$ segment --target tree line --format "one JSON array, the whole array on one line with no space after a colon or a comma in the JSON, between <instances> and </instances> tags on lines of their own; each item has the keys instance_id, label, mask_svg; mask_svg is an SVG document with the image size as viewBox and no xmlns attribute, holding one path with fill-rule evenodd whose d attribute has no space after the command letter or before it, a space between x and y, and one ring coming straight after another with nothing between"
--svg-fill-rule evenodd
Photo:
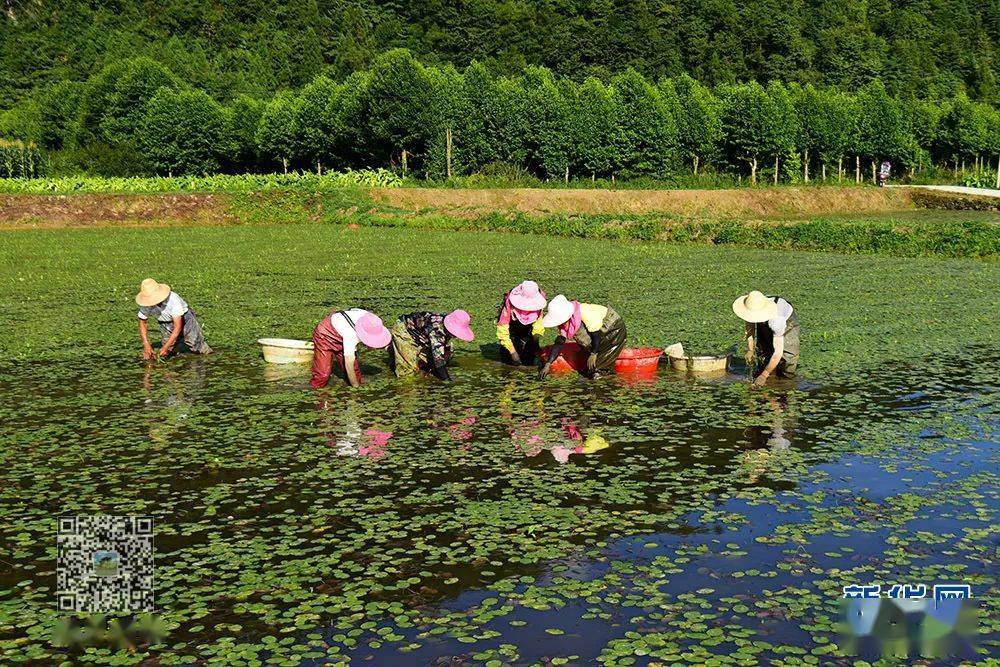
<instances>
[{"instance_id":1,"label":"tree line","mask_svg":"<svg viewBox=\"0 0 1000 667\"><path fill-rule=\"evenodd\" d=\"M425 66L406 50L396 49L376 57L371 67L336 80L320 75L303 86L264 99L242 94L225 103L186 83L158 61L143 57L113 62L83 82L62 81L28 109L22 106L0 115L0 136L35 143L55 155L70 156L80 168L107 174L153 173L164 175L388 167L413 175L440 178L498 169L518 169L545 179L663 178L679 172L727 171L752 182L862 179L873 176L877 164L887 158L899 169L915 171L938 165L964 170L996 165L1000 150L1000 110L961 94L944 101L900 100L878 79L853 90L794 83L732 83L710 87L687 75L650 79L631 67L603 79L589 76L580 82L531 65L512 75L499 75L478 61L461 71L449 65Z\"/></svg>"}]
</instances>

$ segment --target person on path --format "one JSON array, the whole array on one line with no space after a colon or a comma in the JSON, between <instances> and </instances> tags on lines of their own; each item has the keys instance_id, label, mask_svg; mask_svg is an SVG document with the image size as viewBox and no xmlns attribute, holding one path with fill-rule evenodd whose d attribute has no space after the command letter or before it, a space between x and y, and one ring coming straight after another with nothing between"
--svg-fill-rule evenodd
<instances>
[{"instance_id":1,"label":"person on path","mask_svg":"<svg viewBox=\"0 0 1000 667\"><path fill-rule=\"evenodd\" d=\"M447 365L452 355L452 339L456 338L468 342L474 340L474 335L470 327L471 318L465 310L456 310L446 315L424 311L413 312L399 317L391 330L392 344L390 364L397 377L412 375L418 371L431 374L442 380L450 380Z\"/></svg>"},{"instance_id":2,"label":"person on path","mask_svg":"<svg viewBox=\"0 0 1000 667\"><path fill-rule=\"evenodd\" d=\"M214 351L205 341L203 330L195 313L179 295L172 291L169 285L160 283L150 277L141 282L135 301L139 307L138 314L138 327L143 349L143 357L147 362L157 358L148 336L148 318L153 317L157 323L162 336L159 357L165 358L174 353L187 352L198 354L209 354Z\"/></svg>"},{"instance_id":3,"label":"person on path","mask_svg":"<svg viewBox=\"0 0 1000 667\"><path fill-rule=\"evenodd\" d=\"M624 322L615 310L606 306L570 301L562 294L553 298L543 319L543 327L559 327L557 337L548 355L548 361L539 369L539 378L546 378L553 362L558 357L567 341L575 341L587 355L586 369L580 371L584 376L593 378L604 372L613 370L616 361L626 346L626 330Z\"/></svg>"},{"instance_id":4,"label":"person on path","mask_svg":"<svg viewBox=\"0 0 1000 667\"><path fill-rule=\"evenodd\" d=\"M885 160L881 163L878 178L878 186L883 187L885 186L891 174L891 163L889 160Z\"/></svg>"},{"instance_id":5,"label":"person on path","mask_svg":"<svg viewBox=\"0 0 1000 667\"><path fill-rule=\"evenodd\" d=\"M346 310L335 311L320 321L313 331L312 340L314 347L310 385L314 388L326 387L336 365L338 370L342 372L348 384L356 387L362 384L363 380L357 355L357 347L360 342L368 347L378 349L387 347L391 341L391 335L378 316L362 308L354 308Z\"/></svg>"},{"instance_id":6,"label":"person on path","mask_svg":"<svg viewBox=\"0 0 1000 667\"><path fill-rule=\"evenodd\" d=\"M545 295L534 281L527 280L505 293L497 315L497 337L503 351L504 361L514 365L533 366L540 348L539 341L544 332L542 321L542 312L546 305Z\"/></svg>"},{"instance_id":7,"label":"person on path","mask_svg":"<svg viewBox=\"0 0 1000 667\"><path fill-rule=\"evenodd\" d=\"M800 328L792 305L781 296L766 296L757 290L734 300L732 308L735 314L746 322L745 335L748 347L746 357L747 364L754 370L753 388L760 388L773 373L788 379L795 376L799 357Z\"/></svg>"}]
</instances>

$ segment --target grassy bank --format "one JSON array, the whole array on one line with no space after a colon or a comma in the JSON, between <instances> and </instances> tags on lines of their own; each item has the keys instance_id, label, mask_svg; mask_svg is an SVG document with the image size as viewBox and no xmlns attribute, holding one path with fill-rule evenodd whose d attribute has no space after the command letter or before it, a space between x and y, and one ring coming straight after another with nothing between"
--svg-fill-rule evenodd
<instances>
[{"instance_id":1,"label":"grassy bank","mask_svg":"<svg viewBox=\"0 0 1000 667\"><path fill-rule=\"evenodd\" d=\"M786 296L801 313L807 372L813 375L844 367L869 367L877 360L918 356L974 343L996 343L994 323L1000 289L1000 267L996 263L958 260L887 258L733 248L624 243L518 235L299 225L138 229L48 230L5 235L0 255L0 315L17 333L0 339L2 357L37 358L137 350L133 296L138 282L149 274L170 283L203 317L211 344L226 352L257 359L256 337L271 335L308 339L315 322L332 308L358 303L390 318L411 310L466 308L473 314L478 340L467 349L494 342L492 321L501 292L526 276L538 280L548 292L614 305L627 320L631 341L661 345L682 341L689 350L709 352L727 348L743 329L730 310L732 299L754 287Z\"/></svg>"},{"instance_id":2,"label":"grassy bank","mask_svg":"<svg viewBox=\"0 0 1000 667\"><path fill-rule=\"evenodd\" d=\"M329 224L459 231L491 231L566 237L646 241L773 249L806 250L907 257L921 256L991 258L1000 254L1000 229L992 212L918 209L909 204L909 193L826 189L815 195L806 190L723 191L646 193L599 191L409 191L405 189L319 188L305 185L295 189L267 189L213 193L131 194L80 193L70 196L34 195L0 195L0 228L273 224Z\"/></svg>"}]
</instances>

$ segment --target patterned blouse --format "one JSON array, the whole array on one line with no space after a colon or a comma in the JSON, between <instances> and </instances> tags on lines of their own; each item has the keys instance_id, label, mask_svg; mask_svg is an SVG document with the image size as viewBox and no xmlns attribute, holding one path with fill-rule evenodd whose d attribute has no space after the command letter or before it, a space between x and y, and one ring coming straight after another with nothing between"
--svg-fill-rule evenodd
<instances>
[{"instance_id":1,"label":"patterned blouse","mask_svg":"<svg viewBox=\"0 0 1000 667\"><path fill-rule=\"evenodd\" d=\"M422 353L429 349L433 354L434 360L439 367L445 365L451 357L452 349L450 338L444 324L444 315L437 313L422 311L407 314L400 317L413 340ZM430 362L430 358L425 361Z\"/></svg>"}]
</instances>

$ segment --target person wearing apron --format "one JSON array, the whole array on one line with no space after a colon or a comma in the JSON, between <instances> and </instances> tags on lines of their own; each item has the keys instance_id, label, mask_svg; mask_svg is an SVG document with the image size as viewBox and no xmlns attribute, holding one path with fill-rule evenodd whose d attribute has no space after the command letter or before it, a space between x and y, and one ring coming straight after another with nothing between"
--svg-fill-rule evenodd
<instances>
[{"instance_id":1,"label":"person wearing apron","mask_svg":"<svg viewBox=\"0 0 1000 667\"><path fill-rule=\"evenodd\" d=\"M424 311L413 312L399 317L391 330L392 346L390 357L390 366L397 377L413 375L419 372L431 374L442 380L451 380L446 366L452 355L452 337L468 342L475 338L470 326L471 317L465 310L456 310L446 315Z\"/></svg>"},{"instance_id":2,"label":"person wearing apron","mask_svg":"<svg viewBox=\"0 0 1000 667\"><path fill-rule=\"evenodd\" d=\"M614 309L605 306L570 301L563 295L557 295L549 304L543 323L545 327L558 327L557 338L548 355L548 361L539 369L539 378L546 378L554 360L558 358L566 341L575 341L587 354L586 369L580 371L584 376L592 378L614 370L615 362L626 346L626 330L624 322Z\"/></svg>"},{"instance_id":3,"label":"person wearing apron","mask_svg":"<svg viewBox=\"0 0 1000 667\"><path fill-rule=\"evenodd\" d=\"M497 318L497 335L505 362L514 365L533 366L540 348L539 341L544 332L542 324L542 312L546 305L545 295L534 281L524 281L506 293L500 306Z\"/></svg>"},{"instance_id":4,"label":"person wearing apron","mask_svg":"<svg viewBox=\"0 0 1000 667\"><path fill-rule=\"evenodd\" d=\"M196 315L186 302L167 285L149 278L142 281L135 301L139 307L138 315L140 337L143 345L143 358L147 361L153 360L156 356L148 337L148 318L153 317L157 323L162 336L159 357L165 358L174 353L185 352L200 354L210 354L213 350L205 341L203 330Z\"/></svg>"},{"instance_id":5,"label":"person wearing apron","mask_svg":"<svg viewBox=\"0 0 1000 667\"><path fill-rule=\"evenodd\" d=\"M779 296L766 296L757 290L739 298L733 304L733 312L746 322L745 333L748 348L746 358L754 373L753 388L761 388L771 375L787 378L795 377L799 356L800 329L794 309L788 301Z\"/></svg>"},{"instance_id":6,"label":"person wearing apron","mask_svg":"<svg viewBox=\"0 0 1000 667\"><path fill-rule=\"evenodd\" d=\"M352 386L360 386L363 380L357 355L357 347L360 342L368 347L378 349L387 347L391 341L391 336L379 317L368 311L358 308L333 312L318 323L313 332L312 339L314 347L310 385L314 388L320 388L327 385L335 364L344 375L346 382Z\"/></svg>"}]
</instances>

